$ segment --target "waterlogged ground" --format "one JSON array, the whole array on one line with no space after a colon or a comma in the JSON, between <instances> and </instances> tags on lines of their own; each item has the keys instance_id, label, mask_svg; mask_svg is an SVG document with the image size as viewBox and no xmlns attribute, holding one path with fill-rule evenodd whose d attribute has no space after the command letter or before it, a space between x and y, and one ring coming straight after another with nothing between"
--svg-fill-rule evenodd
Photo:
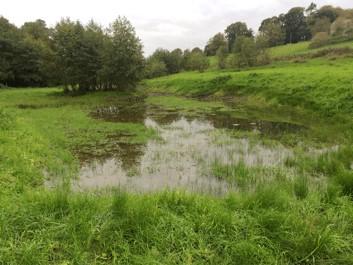
<instances>
[{"instance_id":1,"label":"waterlogged ground","mask_svg":"<svg viewBox=\"0 0 353 265\"><path fill-rule=\"evenodd\" d=\"M239 114L236 109L231 106L213 106L204 105L196 110L183 106L172 107L161 104L156 99L130 98L123 103L100 106L91 110L90 114L94 119L112 122L140 123L155 131L157 136L150 139L144 144L127 143L126 139L130 136L120 134L109 136L104 143L95 146L89 145L82 145L75 151L81 162L81 166L78 177L73 183L73 189L78 190L97 189L118 187L135 192L148 192L169 189L180 189L189 191L219 195L238 188L241 183L227 181L218 177L214 170L216 165L236 165L241 164L246 166L267 169L284 167L285 162L293 156L292 150L284 146L279 141L274 144L266 144L262 141L256 140L259 135L277 138L285 134L294 134L306 130L305 126L289 122L265 120L253 115L249 118Z\"/></svg>"}]
</instances>

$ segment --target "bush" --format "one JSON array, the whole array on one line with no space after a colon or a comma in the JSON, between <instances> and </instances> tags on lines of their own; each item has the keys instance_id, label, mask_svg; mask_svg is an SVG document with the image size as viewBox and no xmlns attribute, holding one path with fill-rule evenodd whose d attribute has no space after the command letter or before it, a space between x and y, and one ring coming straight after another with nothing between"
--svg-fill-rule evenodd
<instances>
[{"instance_id":1,"label":"bush","mask_svg":"<svg viewBox=\"0 0 353 265\"><path fill-rule=\"evenodd\" d=\"M148 78L154 78L162 76L167 75L168 71L167 70L166 64L162 61L155 59L151 59L147 61L145 69L145 77Z\"/></svg>"},{"instance_id":2,"label":"bush","mask_svg":"<svg viewBox=\"0 0 353 265\"><path fill-rule=\"evenodd\" d=\"M329 44L330 42L330 37L328 33L326 32L320 32L316 34L312 40L309 46L309 48L314 49L314 48L318 48Z\"/></svg>"},{"instance_id":3,"label":"bush","mask_svg":"<svg viewBox=\"0 0 353 265\"><path fill-rule=\"evenodd\" d=\"M207 57L201 52L197 52L191 52L187 59L186 60L186 70L189 70L203 72L209 67L209 61Z\"/></svg>"}]
</instances>

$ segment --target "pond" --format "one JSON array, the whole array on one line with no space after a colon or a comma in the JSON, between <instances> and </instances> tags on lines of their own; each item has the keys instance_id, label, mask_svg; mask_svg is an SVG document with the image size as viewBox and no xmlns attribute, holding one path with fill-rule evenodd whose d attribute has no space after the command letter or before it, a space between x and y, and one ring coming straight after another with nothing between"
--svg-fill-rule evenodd
<instances>
[{"instance_id":1,"label":"pond","mask_svg":"<svg viewBox=\"0 0 353 265\"><path fill-rule=\"evenodd\" d=\"M218 111L201 113L186 113L180 110L169 110L153 105L148 105L143 101L125 106L104 106L93 110L91 114L94 118L112 122L125 122L144 123L147 128L153 128L158 134L158 139L151 139L145 144L132 144L116 141L120 136L111 139L114 148L99 155L95 155L78 150L78 155L81 161L81 167L78 178L73 184L74 190L98 189L116 187L135 192L150 192L168 189L181 189L186 191L219 195L225 193L231 189L237 189L236 185L229 185L226 181L216 178L212 172L212 167L215 162L226 164L244 163L249 166L262 166L266 167L283 165L284 161L291 155L291 151L280 145L273 147L266 146L260 143L255 143L246 138L235 138L230 136L229 130L239 130L254 131L260 134L275 135L286 132L303 130L303 127L291 123L267 121L257 119L253 120L233 117L228 111L223 113ZM94 148L105 150L104 146L98 146Z\"/></svg>"}]
</instances>

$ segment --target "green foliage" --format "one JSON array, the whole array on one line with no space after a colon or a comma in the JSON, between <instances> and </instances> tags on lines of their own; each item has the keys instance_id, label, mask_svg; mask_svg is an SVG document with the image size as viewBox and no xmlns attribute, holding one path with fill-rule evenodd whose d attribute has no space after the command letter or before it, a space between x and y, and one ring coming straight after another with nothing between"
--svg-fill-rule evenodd
<instances>
[{"instance_id":1,"label":"green foliage","mask_svg":"<svg viewBox=\"0 0 353 265\"><path fill-rule=\"evenodd\" d=\"M221 69L225 69L226 67L226 61L228 54L228 49L226 45L219 47L216 53L218 60L218 68Z\"/></svg>"},{"instance_id":2,"label":"green foliage","mask_svg":"<svg viewBox=\"0 0 353 265\"><path fill-rule=\"evenodd\" d=\"M310 30L307 24L306 18L304 14L304 8L299 7L295 7L295 8L290 9L287 14L284 15L284 23L286 31L286 43L296 43L300 41L305 41L311 38L311 35Z\"/></svg>"},{"instance_id":3,"label":"green foliage","mask_svg":"<svg viewBox=\"0 0 353 265\"><path fill-rule=\"evenodd\" d=\"M162 76L167 75L168 71L165 63L164 62L152 57L147 59L145 69L145 74L146 78L154 78Z\"/></svg>"},{"instance_id":4,"label":"green foliage","mask_svg":"<svg viewBox=\"0 0 353 265\"><path fill-rule=\"evenodd\" d=\"M281 45L285 42L285 30L279 17L273 17L271 18L265 19L264 22L263 20L259 29L260 34L265 38L270 48L271 47Z\"/></svg>"},{"instance_id":5,"label":"green foliage","mask_svg":"<svg viewBox=\"0 0 353 265\"><path fill-rule=\"evenodd\" d=\"M246 23L241 22L237 22L228 26L225 31L225 35L228 42L228 47L230 52L232 52L238 37L249 37L249 38L253 37L253 31L247 27Z\"/></svg>"},{"instance_id":6,"label":"green foliage","mask_svg":"<svg viewBox=\"0 0 353 265\"><path fill-rule=\"evenodd\" d=\"M254 66L256 63L257 53L257 49L254 38L244 37L238 37L235 43L233 50L237 55L237 64L239 68L246 67Z\"/></svg>"},{"instance_id":7,"label":"green foliage","mask_svg":"<svg viewBox=\"0 0 353 265\"><path fill-rule=\"evenodd\" d=\"M209 67L209 62L205 54L204 55L202 51L201 52L197 50L185 55L185 69L187 70L203 72Z\"/></svg>"},{"instance_id":8,"label":"green foliage","mask_svg":"<svg viewBox=\"0 0 353 265\"><path fill-rule=\"evenodd\" d=\"M83 92L92 90L123 89L135 87L137 82L141 80L144 63L141 44L130 22L123 18L118 18L107 31L103 29L93 21L84 26L78 21L74 22L69 19L64 19L57 23L54 29L49 29L43 20L38 20L34 22L27 22L19 29L0 16L0 44L2 48L0 52L0 84L7 86L29 86L64 85L66 91L70 90Z\"/></svg>"},{"instance_id":9,"label":"green foliage","mask_svg":"<svg viewBox=\"0 0 353 265\"><path fill-rule=\"evenodd\" d=\"M311 48L318 48L327 45L329 42L329 35L325 32L320 32L316 34L312 40L309 46Z\"/></svg>"},{"instance_id":10,"label":"green foliage","mask_svg":"<svg viewBox=\"0 0 353 265\"><path fill-rule=\"evenodd\" d=\"M144 61L142 49L142 45L139 38L137 37L134 29L130 22L125 18L119 18L113 22L108 30L110 34L107 36L107 40L104 44L103 57L103 67L101 71L102 79L104 84L104 88L109 89L120 90L134 87L141 79L143 75L143 69Z\"/></svg>"},{"instance_id":11,"label":"green foliage","mask_svg":"<svg viewBox=\"0 0 353 265\"><path fill-rule=\"evenodd\" d=\"M43 79L40 67L43 62L40 56L40 46L37 45L29 39L25 39L24 34L15 26L9 23L9 21L3 17L0 17L0 47L1 45L0 54L0 84L11 86L41 85L47 81Z\"/></svg>"},{"instance_id":12,"label":"green foliage","mask_svg":"<svg viewBox=\"0 0 353 265\"><path fill-rule=\"evenodd\" d=\"M228 52L227 41L225 38L224 34L220 33L219 33L217 34L209 40L205 48L205 54L208 56L215 56L218 52L220 49L224 49L224 46L227 50Z\"/></svg>"},{"instance_id":13,"label":"green foliage","mask_svg":"<svg viewBox=\"0 0 353 265\"><path fill-rule=\"evenodd\" d=\"M181 49L176 49L171 52L165 49L157 49L151 56L147 58L145 73L146 77L150 78L162 76L168 74L172 74L180 72L182 70L184 63L184 58L183 53Z\"/></svg>"}]
</instances>

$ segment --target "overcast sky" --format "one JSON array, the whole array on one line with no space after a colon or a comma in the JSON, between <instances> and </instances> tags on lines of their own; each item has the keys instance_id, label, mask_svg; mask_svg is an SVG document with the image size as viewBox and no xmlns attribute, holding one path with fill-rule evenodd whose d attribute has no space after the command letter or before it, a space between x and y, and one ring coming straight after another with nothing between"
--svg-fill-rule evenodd
<instances>
[{"instance_id":1,"label":"overcast sky","mask_svg":"<svg viewBox=\"0 0 353 265\"><path fill-rule=\"evenodd\" d=\"M64 16L75 20L79 20L85 23L92 18L99 23L106 26L120 15L125 16L133 23L139 36L143 41L146 56L154 50L159 47L170 49L179 48L185 49L197 46L204 47L208 39L216 33L224 30L226 26L235 21L243 21L256 31L262 19L285 12L293 6L307 6L314 0L204 0L1 0L0 13L18 26L22 25L25 21L31 21L39 18L45 20L51 27ZM316 0L318 6L329 4L346 8L353 8L353 0Z\"/></svg>"}]
</instances>

